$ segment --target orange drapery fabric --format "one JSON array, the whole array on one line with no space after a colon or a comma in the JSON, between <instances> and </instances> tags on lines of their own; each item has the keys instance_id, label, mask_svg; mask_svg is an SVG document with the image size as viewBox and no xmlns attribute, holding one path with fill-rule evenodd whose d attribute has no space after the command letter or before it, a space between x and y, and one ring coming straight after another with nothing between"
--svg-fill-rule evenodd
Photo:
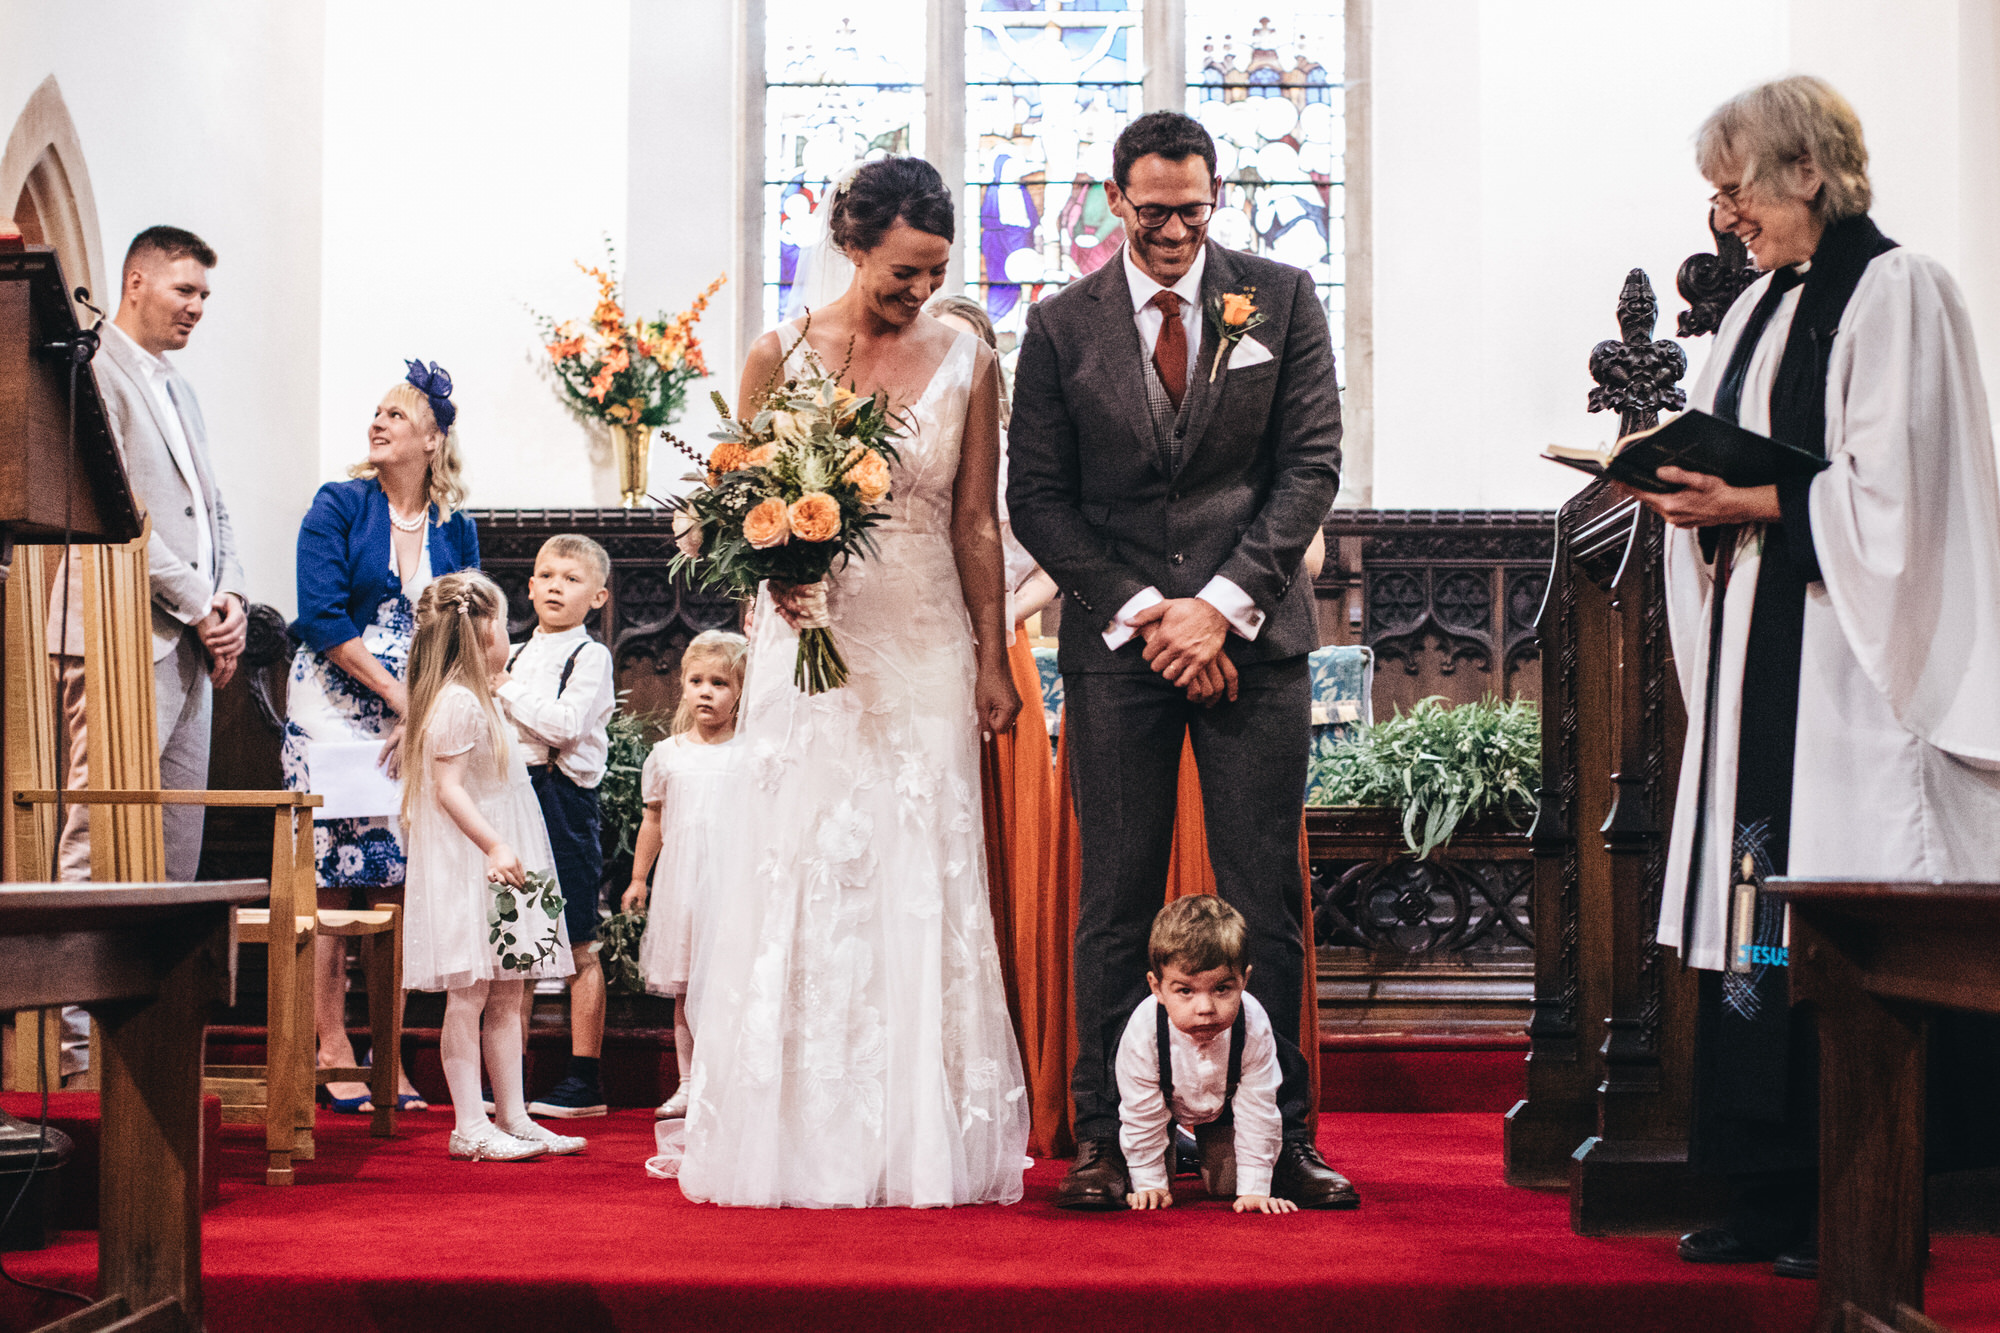
<instances>
[{"instance_id":1,"label":"orange drapery fabric","mask_svg":"<svg viewBox=\"0 0 2000 1333\"><path fill-rule=\"evenodd\" d=\"M1047 788L1040 783L1045 768L1035 762L1042 732L1032 724L1042 696L1031 652L1022 651L1026 635L1018 635L1010 659L1025 708L1013 736L988 742L985 749L986 838L995 918L1008 997L1020 1039L1031 1110L1030 1152L1039 1157L1066 1156L1075 1151L1069 1081L1077 1047L1073 1002L1073 945L1081 877L1080 838L1070 793L1066 731L1060 734ZM1183 742L1174 843L1161 903L1191 894L1217 891L1207 848L1199 781L1191 744ZM1317 998L1314 981L1311 900L1304 822L1299 831L1302 909L1307 945L1306 983L1301 998L1300 1031L1312 1076L1312 1105L1318 1105ZM1036 796L1048 792L1039 823L1032 816Z\"/></svg>"}]
</instances>

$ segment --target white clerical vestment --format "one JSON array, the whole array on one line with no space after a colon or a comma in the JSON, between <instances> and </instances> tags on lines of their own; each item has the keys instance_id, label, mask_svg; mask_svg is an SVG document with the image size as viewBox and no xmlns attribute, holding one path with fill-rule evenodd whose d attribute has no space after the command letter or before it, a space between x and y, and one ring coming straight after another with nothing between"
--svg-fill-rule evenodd
<instances>
[{"instance_id":1,"label":"white clerical vestment","mask_svg":"<svg viewBox=\"0 0 2000 1333\"><path fill-rule=\"evenodd\" d=\"M1811 540L1825 581L1809 585L1805 615L1787 874L1798 877L2000 879L2000 499L1987 403L1964 301L1946 270L1930 258L1896 247L1870 261L1841 319L1828 371L1825 446L1832 465L1810 483ZM1690 721L1666 872L1658 937L1702 969L1724 969L1731 839L1705 837L1691 939L1682 939L1699 795L1713 573L1693 530L1673 529L1666 540L1666 590L1673 647ZM1741 538L1725 601L1710 767L1708 828L1732 830L1745 663L1762 528L1751 525ZM1781 299L1749 366L1740 408L1743 427L1768 433L1772 384L1800 296L1796 289ZM1690 394L1690 407L1706 410L1767 277L1736 301Z\"/></svg>"}]
</instances>

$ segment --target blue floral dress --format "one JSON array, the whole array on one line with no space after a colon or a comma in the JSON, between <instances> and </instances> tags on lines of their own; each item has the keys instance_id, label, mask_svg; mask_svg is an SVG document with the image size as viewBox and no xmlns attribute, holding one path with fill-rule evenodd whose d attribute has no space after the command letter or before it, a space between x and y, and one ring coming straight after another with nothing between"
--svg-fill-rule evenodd
<instances>
[{"instance_id":1,"label":"blue floral dress","mask_svg":"<svg viewBox=\"0 0 2000 1333\"><path fill-rule=\"evenodd\" d=\"M282 765L287 790L310 790L307 750L313 740L348 741L387 737L400 720L379 696L322 654L302 645L296 652L290 670ZM406 859L397 820L391 817L323 819L314 823L318 883L323 887L397 888L405 883ZM363 645L398 681L405 681L410 648L415 632L415 603L431 578L430 549L424 542L416 575L382 600L361 637Z\"/></svg>"}]
</instances>

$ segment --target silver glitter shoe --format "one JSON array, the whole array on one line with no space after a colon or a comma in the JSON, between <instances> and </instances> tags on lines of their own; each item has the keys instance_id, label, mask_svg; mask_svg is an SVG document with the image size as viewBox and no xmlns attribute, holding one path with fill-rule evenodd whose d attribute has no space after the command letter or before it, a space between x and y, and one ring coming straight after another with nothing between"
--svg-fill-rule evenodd
<instances>
[{"instance_id":1,"label":"silver glitter shoe","mask_svg":"<svg viewBox=\"0 0 2000 1333\"><path fill-rule=\"evenodd\" d=\"M489 1123L483 1128L467 1133L455 1129L450 1135L448 1149L451 1158L473 1161L521 1161L541 1156L550 1151L549 1143L514 1136Z\"/></svg>"},{"instance_id":2,"label":"silver glitter shoe","mask_svg":"<svg viewBox=\"0 0 2000 1333\"><path fill-rule=\"evenodd\" d=\"M498 1125L500 1131L517 1139L542 1145L550 1155L570 1155L582 1151L588 1144L584 1137L559 1135L529 1118L518 1123Z\"/></svg>"}]
</instances>

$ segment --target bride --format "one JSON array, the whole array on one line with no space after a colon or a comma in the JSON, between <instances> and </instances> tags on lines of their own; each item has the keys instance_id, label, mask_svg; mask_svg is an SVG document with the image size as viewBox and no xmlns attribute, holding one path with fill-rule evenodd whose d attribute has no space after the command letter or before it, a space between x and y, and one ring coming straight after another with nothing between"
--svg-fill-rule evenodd
<instances>
[{"instance_id":1,"label":"bride","mask_svg":"<svg viewBox=\"0 0 2000 1333\"><path fill-rule=\"evenodd\" d=\"M794 589L768 585L757 602L740 740L747 750L740 865L723 868L695 957L688 1002L695 1039L682 1187L691 1199L750 1206L941 1206L1020 1199L1029 1115L987 896L980 785L979 734L1010 728L1020 707L1006 659L1002 557L996 513L999 401L997 359L977 336L953 332L921 310L944 279L954 230L954 203L935 169L919 158L884 158L860 168L827 205L829 238L814 262L853 273L839 298L762 336L746 359L738 411L747 420L773 379L816 360L864 395L883 390L906 421L877 553L839 568L827 582L833 630L852 673L845 688L807 697L792 684L798 605Z\"/></svg>"}]
</instances>

